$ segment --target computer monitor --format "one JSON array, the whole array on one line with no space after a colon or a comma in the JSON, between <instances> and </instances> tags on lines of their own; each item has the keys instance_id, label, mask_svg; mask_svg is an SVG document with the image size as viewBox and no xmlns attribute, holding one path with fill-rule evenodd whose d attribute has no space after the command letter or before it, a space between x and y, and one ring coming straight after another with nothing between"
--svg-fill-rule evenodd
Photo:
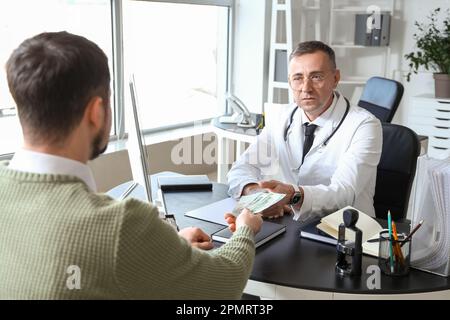
<instances>
[{"instance_id":1,"label":"computer monitor","mask_svg":"<svg viewBox=\"0 0 450 320\"><path fill-rule=\"evenodd\" d=\"M149 159L143 133L139 120L139 109L136 86L134 75L130 76L129 85L130 90L132 111L130 121L128 122L130 130L129 129L128 144L128 150L133 179L137 183L144 187L144 191L146 199L149 203L152 203L152 197L151 186L148 163Z\"/></svg>"},{"instance_id":2,"label":"computer monitor","mask_svg":"<svg viewBox=\"0 0 450 320\"><path fill-rule=\"evenodd\" d=\"M129 123L128 150L131 168L134 182L130 187L132 190L136 184L143 186L146 199L149 203L153 203L152 199L151 182L149 172L149 158L145 142L145 138L139 120L139 106L137 96L136 82L133 74L129 82L132 109L131 116ZM161 217L171 225L175 230L179 231L174 215L167 212L164 195L158 190L160 201L162 205L162 210L159 211Z\"/></svg>"}]
</instances>

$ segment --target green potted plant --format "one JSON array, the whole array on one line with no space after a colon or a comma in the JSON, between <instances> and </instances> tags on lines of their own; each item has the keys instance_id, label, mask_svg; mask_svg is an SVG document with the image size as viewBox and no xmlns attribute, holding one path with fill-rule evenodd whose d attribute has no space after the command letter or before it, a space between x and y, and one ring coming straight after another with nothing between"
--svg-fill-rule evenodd
<instances>
[{"instance_id":1,"label":"green potted plant","mask_svg":"<svg viewBox=\"0 0 450 320\"><path fill-rule=\"evenodd\" d=\"M407 76L407 81L410 81L411 75L413 73L417 74L420 66L422 66L427 70L434 70L435 88L435 98L450 98L450 10L446 9L446 15L443 20L441 26L439 15L441 9L437 8L430 14L428 23L420 23L416 21L415 24L419 31L414 36L418 50L405 55L405 58L411 62L409 64L410 70Z\"/></svg>"}]
</instances>

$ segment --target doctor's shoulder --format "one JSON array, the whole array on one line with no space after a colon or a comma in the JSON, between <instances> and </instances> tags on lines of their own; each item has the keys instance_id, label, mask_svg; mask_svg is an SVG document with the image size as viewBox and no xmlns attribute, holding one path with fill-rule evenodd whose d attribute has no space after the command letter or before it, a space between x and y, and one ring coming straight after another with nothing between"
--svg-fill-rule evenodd
<instances>
[{"instance_id":1,"label":"doctor's shoulder","mask_svg":"<svg viewBox=\"0 0 450 320\"><path fill-rule=\"evenodd\" d=\"M351 107L351 113L355 120L356 119L360 119L360 121L372 121L379 122L379 120L374 114L367 110L363 108L356 105Z\"/></svg>"},{"instance_id":2,"label":"doctor's shoulder","mask_svg":"<svg viewBox=\"0 0 450 320\"><path fill-rule=\"evenodd\" d=\"M379 126L381 129L381 124L379 119L374 115L368 111L358 106L352 106L350 109L349 113L344 123L343 122L343 126L349 128L353 128L355 129L361 126L361 125L368 124L378 128Z\"/></svg>"},{"instance_id":3,"label":"doctor's shoulder","mask_svg":"<svg viewBox=\"0 0 450 320\"><path fill-rule=\"evenodd\" d=\"M380 120L374 115L365 109L358 106L353 106L349 115L348 120L346 127L351 130L355 130L355 133L359 132L364 135L369 134L378 136L381 140L382 133L382 129Z\"/></svg>"}]
</instances>

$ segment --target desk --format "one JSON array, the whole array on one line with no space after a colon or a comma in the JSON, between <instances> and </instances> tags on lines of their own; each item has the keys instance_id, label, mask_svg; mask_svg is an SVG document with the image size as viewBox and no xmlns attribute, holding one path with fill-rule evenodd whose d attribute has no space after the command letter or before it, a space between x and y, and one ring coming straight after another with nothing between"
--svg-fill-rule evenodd
<instances>
[{"instance_id":1,"label":"desk","mask_svg":"<svg viewBox=\"0 0 450 320\"><path fill-rule=\"evenodd\" d=\"M377 264L377 260L373 257L363 256L362 266L363 276L354 278L336 276L334 269L336 258L335 247L306 239L299 238L300 224L287 216L274 221L287 225L286 232L256 250L256 257L253 270L245 290L248 293L270 299L428 299L450 299L450 279L413 269L407 277L393 278L381 274L381 290L369 290L366 284L371 274L366 273L368 266ZM227 197L227 185L214 183L212 192L199 192L165 193L167 210L175 215L180 228L191 226L198 226L210 234L222 228L223 226L183 216L185 212ZM115 188L108 193L112 196L117 197L126 189L130 182ZM143 189L138 187L130 196L143 198ZM152 178L152 185L156 186L155 174Z\"/></svg>"}]
</instances>

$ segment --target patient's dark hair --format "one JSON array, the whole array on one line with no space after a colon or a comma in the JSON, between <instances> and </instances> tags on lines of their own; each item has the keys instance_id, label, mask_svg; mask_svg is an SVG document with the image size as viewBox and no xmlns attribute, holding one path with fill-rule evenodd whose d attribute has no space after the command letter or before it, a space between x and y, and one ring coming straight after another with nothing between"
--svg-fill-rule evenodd
<instances>
[{"instance_id":1,"label":"patient's dark hair","mask_svg":"<svg viewBox=\"0 0 450 320\"><path fill-rule=\"evenodd\" d=\"M43 33L26 40L12 53L6 65L7 78L10 91L17 105L19 118L26 136L32 143L54 143L63 141L69 134L81 121L87 104L93 97L98 96L104 100L105 107L109 107L110 83L110 76L107 57L103 51L94 43L83 37L65 32L57 32L53 33Z\"/></svg>"},{"instance_id":2,"label":"patient's dark hair","mask_svg":"<svg viewBox=\"0 0 450 320\"><path fill-rule=\"evenodd\" d=\"M290 62L294 57L298 57L303 55L306 54L314 53L318 51L321 51L327 54L331 62L334 69L336 68L336 64L335 53L333 49L324 43L319 41L305 41L307 42L302 42L297 45L290 55L289 60Z\"/></svg>"}]
</instances>

